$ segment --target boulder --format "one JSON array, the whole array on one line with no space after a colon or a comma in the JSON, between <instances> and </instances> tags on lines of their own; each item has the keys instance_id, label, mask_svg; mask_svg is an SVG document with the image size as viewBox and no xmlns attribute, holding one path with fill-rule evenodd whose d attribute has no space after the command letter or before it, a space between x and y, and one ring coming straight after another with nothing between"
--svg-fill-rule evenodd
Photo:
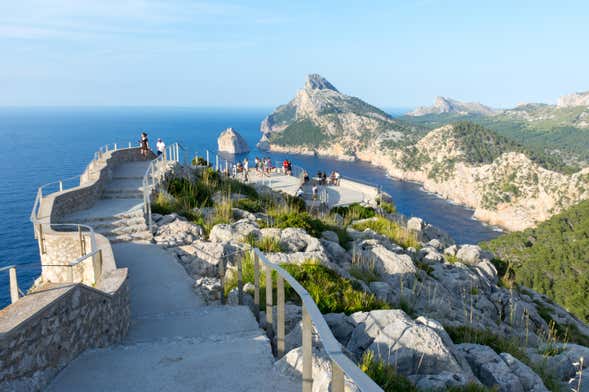
<instances>
[{"instance_id":1,"label":"boulder","mask_svg":"<svg viewBox=\"0 0 589 392\"><path fill-rule=\"evenodd\" d=\"M518 376L512 372L510 366L497 354L489 347L482 345L467 343L456 345L458 351L462 352L478 379L485 385L489 387L498 387L500 392L524 392L525 390Z\"/></svg>"},{"instance_id":2,"label":"boulder","mask_svg":"<svg viewBox=\"0 0 589 392\"><path fill-rule=\"evenodd\" d=\"M549 390L545 387L541 378L526 365L508 353L501 353L500 356L507 365L513 374L517 376L525 392L549 392Z\"/></svg>"},{"instance_id":3,"label":"boulder","mask_svg":"<svg viewBox=\"0 0 589 392\"><path fill-rule=\"evenodd\" d=\"M237 154L246 153L250 151L246 141L235 129L231 128L226 128L219 136L217 140L218 146L218 151L233 154Z\"/></svg>"},{"instance_id":4,"label":"boulder","mask_svg":"<svg viewBox=\"0 0 589 392\"><path fill-rule=\"evenodd\" d=\"M456 254L456 257L466 264L472 265L476 265L484 259L489 260L493 258L493 255L488 252L482 250L479 246L467 244L468 245L462 245Z\"/></svg>"},{"instance_id":5,"label":"boulder","mask_svg":"<svg viewBox=\"0 0 589 392\"><path fill-rule=\"evenodd\" d=\"M407 378L415 385L418 390L423 391L444 391L452 387L459 387L468 384L469 381L463 374L444 371L437 374L419 375L412 375Z\"/></svg>"},{"instance_id":6,"label":"boulder","mask_svg":"<svg viewBox=\"0 0 589 392\"><path fill-rule=\"evenodd\" d=\"M369 350L382 359L395 366L398 372L405 375L424 374L438 374L445 371L451 373L464 374L465 372L452 353L452 350L437 333L434 329L428 326L414 321L401 310L376 310L366 313L360 312L350 315L356 324L346 347L359 358L365 350Z\"/></svg>"},{"instance_id":7,"label":"boulder","mask_svg":"<svg viewBox=\"0 0 589 392\"><path fill-rule=\"evenodd\" d=\"M363 240L352 251L362 262L370 264L378 273L391 275L401 279L407 276L412 276L418 271L413 262L411 257L403 253L401 254L397 253L378 240Z\"/></svg>"},{"instance_id":8,"label":"boulder","mask_svg":"<svg viewBox=\"0 0 589 392\"><path fill-rule=\"evenodd\" d=\"M252 234L257 238L261 238L261 232L256 224L246 219L243 219L231 224L218 224L213 227L209 235L209 239L213 242L221 242L223 243L233 241L241 242L245 240L245 238Z\"/></svg>"},{"instance_id":9,"label":"boulder","mask_svg":"<svg viewBox=\"0 0 589 392\"><path fill-rule=\"evenodd\" d=\"M352 319L351 319L343 313L330 313L323 316L329 326L334 336L341 344L345 346L348 342L354 328L355 328L355 324Z\"/></svg>"},{"instance_id":10,"label":"boulder","mask_svg":"<svg viewBox=\"0 0 589 392\"><path fill-rule=\"evenodd\" d=\"M222 288L221 284L220 279L216 278L206 277L201 277L196 280L194 286L195 291L200 295L207 304L215 303L220 301Z\"/></svg>"},{"instance_id":11,"label":"boulder","mask_svg":"<svg viewBox=\"0 0 589 392\"><path fill-rule=\"evenodd\" d=\"M312 375L313 379L312 392L320 392L329 391L332 370L331 365L331 361L325 352L319 347L314 346L312 358ZM300 382L302 376L303 358L302 348L298 347L288 352L278 361L275 364L276 369L281 373L290 377ZM344 390L347 392L360 392L357 386L346 376Z\"/></svg>"},{"instance_id":12,"label":"boulder","mask_svg":"<svg viewBox=\"0 0 589 392\"><path fill-rule=\"evenodd\" d=\"M179 219L174 218L171 214L161 217L160 221L165 223L159 225L154 237L154 241L159 245L163 247L174 247L189 244L203 236L203 229L198 225Z\"/></svg>"},{"instance_id":13,"label":"boulder","mask_svg":"<svg viewBox=\"0 0 589 392\"><path fill-rule=\"evenodd\" d=\"M339 238L337 234L335 232L327 230L322 233L321 237L325 240L338 243L339 245Z\"/></svg>"},{"instance_id":14,"label":"boulder","mask_svg":"<svg viewBox=\"0 0 589 392\"><path fill-rule=\"evenodd\" d=\"M287 228L281 231L280 244L282 247L290 252L310 252L319 251L323 249L318 239L307 234L304 229L296 228Z\"/></svg>"}]
</instances>

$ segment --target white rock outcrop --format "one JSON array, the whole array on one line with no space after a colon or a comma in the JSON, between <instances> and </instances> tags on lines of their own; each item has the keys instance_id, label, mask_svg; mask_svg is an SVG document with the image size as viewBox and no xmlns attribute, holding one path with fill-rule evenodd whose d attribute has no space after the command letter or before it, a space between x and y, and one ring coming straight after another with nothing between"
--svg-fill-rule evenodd
<instances>
[{"instance_id":1,"label":"white rock outcrop","mask_svg":"<svg viewBox=\"0 0 589 392\"><path fill-rule=\"evenodd\" d=\"M225 152L231 154L237 154L246 153L250 151L248 144L245 140L234 128L228 128L219 135L217 142L218 142L218 150L221 152Z\"/></svg>"}]
</instances>

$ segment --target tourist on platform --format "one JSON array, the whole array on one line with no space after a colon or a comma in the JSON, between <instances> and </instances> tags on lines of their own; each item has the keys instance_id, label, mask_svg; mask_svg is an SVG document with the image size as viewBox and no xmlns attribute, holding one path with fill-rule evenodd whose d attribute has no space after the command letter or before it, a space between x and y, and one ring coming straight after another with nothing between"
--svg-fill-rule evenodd
<instances>
[{"instance_id":1,"label":"tourist on platform","mask_svg":"<svg viewBox=\"0 0 589 392\"><path fill-rule=\"evenodd\" d=\"M249 163L248 158L244 158L243 163L243 170L247 173L249 169Z\"/></svg>"},{"instance_id":2,"label":"tourist on platform","mask_svg":"<svg viewBox=\"0 0 589 392\"><path fill-rule=\"evenodd\" d=\"M341 175L340 174L338 171L335 171L335 185L339 186L340 184Z\"/></svg>"},{"instance_id":3,"label":"tourist on platform","mask_svg":"<svg viewBox=\"0 0 589 392\"><path fill-rule=\"evenodd\" d=\"M166 146L162 139L160 138L158 138L158 140L156 144L157 152L158 157L163 154L164 154L164 158L166 158L165 155L165 150Z\"/></svg>"},{"instance_id":4,"label":"tourist on platform","mask_svg":"<svg viewBox=\"0 0 589 392\"><path fill-rule=\"evenodd\" d=\"M305 170L304 169L302 174L303 178L303 183L305 183L305 184L309 182L309 175L307 171Z\"/></svg>"},{"instance_id":5,"label":"tourist on platform","mask_svg":"<svg viewBox=\"0 0 589 392\"><path fill-rule=\"evenodd\" d=\"M314 184L312 188L312 198L313 200L317 200L318 192L318 188L317 184Z\"/></svg>"},{"instance_id":6,"label":"tourist on platform","mask_svg":"<svg viewBox=\"0 0 589 392\"><path fill-rule=\"evenodd\" d=\"M260 170L260 159L259 157L255 157L255 169L258 174Z\"/></svg>"},{"instance_id":7,"label":"tourist on platform","mask_svg":"<svg viewBox=\"0 0 589 392\"><path fill-rule=\"evenodd\" d=\"M286 174L290 176L291 174L292 176L292 163L289 159L287 162Z\"/></svg>"},{"instance_id":8,"label":"tourist on platform","mask_svg":"<svg viewBox=\"0 0 589 392\"><path fill-rule=\"evenodd\" d=\"M296 192L296 197L303 198L304 194L304 191L302 185L301 188L300 186Z\"/></svg>"},{"instance_id":9,"label":"tourist on platform","mask_svg":"<svg viewBox=\"0 0 589 392\"><path fill-rule=\"evenodd\" d=\"M142 132L141 137L139 142L140 144L140 151L142 156L147 157L149 150L149 145L148 136L146 132Z\"/></svg>"},{"instance_id":10,"label":"tourist on platform","mask_svg":"<svg viewBox=\"0 0 589 392\"><path fill-rule=\"evenodd\" d=\"M286 176L288 173L288 160L285 159L282 164L283 168L283 172Z\"/></svg>"},{"instance_id":11,"label":"tourist on platform","mask_svg":"<svg viewBox=\"0 0 589 392\"><path fill-rule=\"evenodd\" d=\"M327 185L327 177L326 172L323 172L321 177L321 181L322 185Z\"/></svg>"},{"instance_id":12,"label":"tourist on platform","mask_svg":"<svg viewBox=\"0 0 589 392\"><path fill-rule=\"evenodd\" d=\"M332 185L336 185L336 180L335 171L332 171L330 174L329 178L330 180L330 184Z\"/></svg>"}]
</instances>

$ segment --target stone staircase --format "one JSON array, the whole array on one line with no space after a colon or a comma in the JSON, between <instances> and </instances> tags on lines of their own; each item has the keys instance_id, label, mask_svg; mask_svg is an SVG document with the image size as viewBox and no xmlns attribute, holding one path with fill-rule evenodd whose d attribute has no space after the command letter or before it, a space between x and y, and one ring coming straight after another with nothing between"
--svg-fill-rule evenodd
<instances>
[{"instance_id":1,"label":"stone staircase","mask_svg":"<svg viewBox=\"0 0 589 392\"><path fill-rule=\"evenodd\" d=\"M258 325L251 311L245 306L207 306L192 289L193 281L185 272L183 268L169 253L155 245L132 242L113 245L113 250L118 266L129 268L129 287L132 319L128 335L119 345L85 351L58 374L47 390L56 392L71 391L101 392L158 391L182 392L195 391L219 392L224 391L281 391L288 392L300 391L300 382L283 375L274 365L270 342Z\"/></svg>"},{"instance_id":2,"label":"stone staircase","mask_svg":"<svg viewBox=\"0 0 589 392\"><path fill-rule=\"evenodd\" d=\"M149 230L143 211L143 190L142 186L143 176L150 161L127 162L114 168L111 179L104 187L101 197L92 209L77 212L63 218L63 222L74 222L89 225L97 232L108 238L111 243L127 242L132 241L148 242L152 240L152 234Z\"/></svg>"}]
</instances>

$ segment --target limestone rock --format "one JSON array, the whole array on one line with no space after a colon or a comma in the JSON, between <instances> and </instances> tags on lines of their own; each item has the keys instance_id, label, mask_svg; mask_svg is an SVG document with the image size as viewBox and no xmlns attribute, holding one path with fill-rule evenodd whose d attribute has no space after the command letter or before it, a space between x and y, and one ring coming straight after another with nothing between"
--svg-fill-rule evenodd
<instances>
[{"instance_id":1,"label":"limestone rock","mask_svg":"<svg viewBox=\"0 0 589 392\"><path fill-rule=\"evenodd\" d=\"M456 257L465 263L471 265L476 265L484 259L490 259L493 257L489 253L482 250L479 246L475 245L471 245L467 244L460 247L456 254Z\"/></svg>"},{"instance_id":2,"label":"limestone rock","mask_svg":"<svg viewBox=\"0 0 589 392\"><path fill-rule=\"evenodd\" d=\"M463 115L470 114L492 115L495 111L489 107L475 102L462 102L451 98L438 96L435 100L433 106L429 107L419 107L407 114L410 116L422 116L430 114L454 113Z\"/></svg>"},{"instance_id":3,"label":"limestone rock","mask_svg":"<svg viewBox=\"0 0 589 392\"><path fill-rule=\"evenodd\" d=\"M321 392L328 391L331 378L331 361L325 352L319 347L313 346L313 364L312 369L313 383L312 392ZM298 347L290 351L281 359L274 364L279 372L299 381L302 375L302 348ZM347 377L345 377L345 386L344 390L347 392L360 392L357 386Z\"/></svg>"},{"instance_id":4,"label":"limestone rock","mask_svg":"<svg viewBox=\"0 0 589 392\"><path fill-rule=\"evenodd\" d=\"M468 343L470 344L460 344L456 346L464 355L478 379L485 385L489 387L498 386L501 392L522 392L526 391L518 376L512 372L510 366L497 354L489 347L481 345Z\"/></svg>"},{"instance_id":5,"label":"limestone rock","mask_svg":"<svg viewBox=\"0 0 589 392\"><path fill-rule=\"evenodd\" d=\"M218 224L213 227L209 235L210 240L214 242L227 242L234 241L239 242L244 241L247 236L251 234L258 238L261 237L261 233L257 225L247 219L243 219L231 224Z\"/></svg>"},{"instance_id":6,"label":"limestone rock","mask_svg":"<svg viewBox=\"0 0 589 392\"><path fill-rule=\"evenodd\" d=\"M157 244L164 247L172 247L190 244L203 236L203 231L201 227L192 223L179 219L177 219L171 215L166 215L160 219L160 222L165 222L160 224L155 234L154 239Z\"/></svg>"},{"instance_id":7,"label":"limestone rock","mask_svg":"<svg viewBox=\"0 0 589 392\"><path fill-rule=\"evenodd\" d=\"M559 97L558 101L557 106L561 108L581 106L589 106L589 91L586 92L574 93L566 95Z\"/></svg>"},{"instance_id":8,"label":"limestone rock","mask_svg":"<svg viewBox=\"0 0 589 392\"><path fill-rule=\"evenodd\" d=\"M250 151L246 141L237 131L232 128L228 128L222 132L218 138L218 150L221 152L225 152L231 154L237 154L246 153Z\"/></svg>"}]
</instances>

